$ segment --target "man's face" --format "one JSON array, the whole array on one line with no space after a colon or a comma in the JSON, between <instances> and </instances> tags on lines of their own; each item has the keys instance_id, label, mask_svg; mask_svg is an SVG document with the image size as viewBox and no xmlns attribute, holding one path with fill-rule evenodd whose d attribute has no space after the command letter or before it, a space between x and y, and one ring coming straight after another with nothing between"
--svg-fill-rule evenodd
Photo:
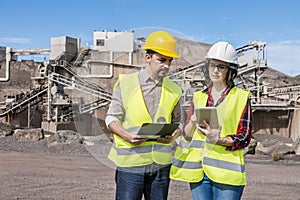
<instances>
[{"instance_id":1,"label":"man's face","mask_svg":"<svg viewBox=\"0 0 300 200\"><path fill-rule=\"evenodd\" d=\"M148 54L146 54L146 61L148 64L147 69L153 79L158 80L166 76L169 71L170 66L173 59L172 57L169 57L156 53L152 55L152 57Z\"/></svg>"}]
</instances>

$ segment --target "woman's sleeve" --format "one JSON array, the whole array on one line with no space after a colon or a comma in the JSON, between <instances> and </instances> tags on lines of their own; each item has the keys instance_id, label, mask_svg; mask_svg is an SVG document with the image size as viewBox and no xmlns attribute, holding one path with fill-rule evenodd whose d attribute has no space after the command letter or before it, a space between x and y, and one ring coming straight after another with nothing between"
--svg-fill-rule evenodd
<instances>
[{"instance_id":1,"label":"woman's sleeve","mask_svg":"<svg viewBox=\"0 0 300 200\"><path fill-rule=\"evenodd\" d=\"M235 150L247 147L249 145L252 135L252 112L250 100L249 98L248 100L242 115L238 126L237 133L233 135L227 135L230 137L234 140L234 144L233 145L226 148L228 150Z\"/></svg>"}]
</instances>

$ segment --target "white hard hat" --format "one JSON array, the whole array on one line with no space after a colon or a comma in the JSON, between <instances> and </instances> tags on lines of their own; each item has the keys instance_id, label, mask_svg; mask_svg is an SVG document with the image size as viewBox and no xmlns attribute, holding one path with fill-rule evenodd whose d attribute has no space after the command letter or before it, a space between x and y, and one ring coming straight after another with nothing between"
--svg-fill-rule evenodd
<instances>
[{"instance_id":1,"label":"white hard hat","mask_svg":"<svg viewBox=\"0 0 300 200\"><path fill-rule=\"evenodd\" d=\"M229 67L233 69L237 70L238 64L238 57L237 52L233 46L227 42L223 41L221 41L216 43L209 49L209 50L205 58L210 59L216 59L225 62L229 63Z\"/></svg>"}]
</instances>

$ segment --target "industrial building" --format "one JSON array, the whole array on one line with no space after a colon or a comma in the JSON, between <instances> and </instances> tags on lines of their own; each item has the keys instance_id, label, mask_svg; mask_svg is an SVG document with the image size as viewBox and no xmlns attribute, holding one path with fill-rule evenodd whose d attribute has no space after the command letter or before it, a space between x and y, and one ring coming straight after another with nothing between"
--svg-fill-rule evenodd
<instances>
[{"instance_id":1,"label":"industrial building","mask_svg":"<svg viewBox=\"0 0 300 200\"><path fill-rule=\"evenodd\" d=\"M73 38L65 36L51 38L51 48L39 49L19 50L8 47L0 47L0 89L1 93L0 100L0 117L4 123L17 127L40 127L47 131L54 133L58 130L67 129L73 130L83 135L90 135L109 134L104 123L104 117L110 101L114 83L120 73L127 73L133 71L140 70L144 63L144 53L141 49L146 38L134 38L134 32L100 30L102 31L94 31L93 48L81 46L79 38ZM238 48L240 66L236 83L240 87L250 91L254 117L253 126L253 132L283 136L295 140L300 134L300 76L290 77L274 70L268 65L266 51L267 43L257 40ZM186 39L176 38L178 45L178 51L182 58L174 60L168 76L178 83L183 89L182 105L184 110L187 110L194 91L207 87L207 77L205 76L204 57L211 45L191 41ZM18 61L17 56L25 54L49 54L49 59L42 62L35 62L31 60Z\"/></svg>"}]
</instances>

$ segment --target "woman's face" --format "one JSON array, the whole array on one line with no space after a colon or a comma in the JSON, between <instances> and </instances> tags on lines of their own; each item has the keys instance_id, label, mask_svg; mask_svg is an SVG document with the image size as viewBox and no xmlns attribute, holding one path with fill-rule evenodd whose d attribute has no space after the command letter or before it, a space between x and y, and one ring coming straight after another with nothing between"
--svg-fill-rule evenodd
<instances>
[{"instance_id":1,"label":"woman's face","mask_svg":"<svg viewBox=\"0 0 300 200\"><path fill-rule=\"evenodd\" d=\"M224 83L226 82L226 78L228 71L228 64L225 62L218 60L213 59L211 60L210 60L208 68L209 68L209 76L212 82L215 83Z\"/></svg>"},{"instance_id":2,"label":"woman's face","mask_svg":"<svg viewBox=\"0 0 300 200\"><path fill-rule=\"evenodd\" d=\"M151 56L148 54L146 54L146 61L148 64L148 65L147 69L153 79L158 80L166 76L169 71L170 66L173 59L172 57L163 56L163 55L156 53Z\"/></svg>"}]
</instances>

